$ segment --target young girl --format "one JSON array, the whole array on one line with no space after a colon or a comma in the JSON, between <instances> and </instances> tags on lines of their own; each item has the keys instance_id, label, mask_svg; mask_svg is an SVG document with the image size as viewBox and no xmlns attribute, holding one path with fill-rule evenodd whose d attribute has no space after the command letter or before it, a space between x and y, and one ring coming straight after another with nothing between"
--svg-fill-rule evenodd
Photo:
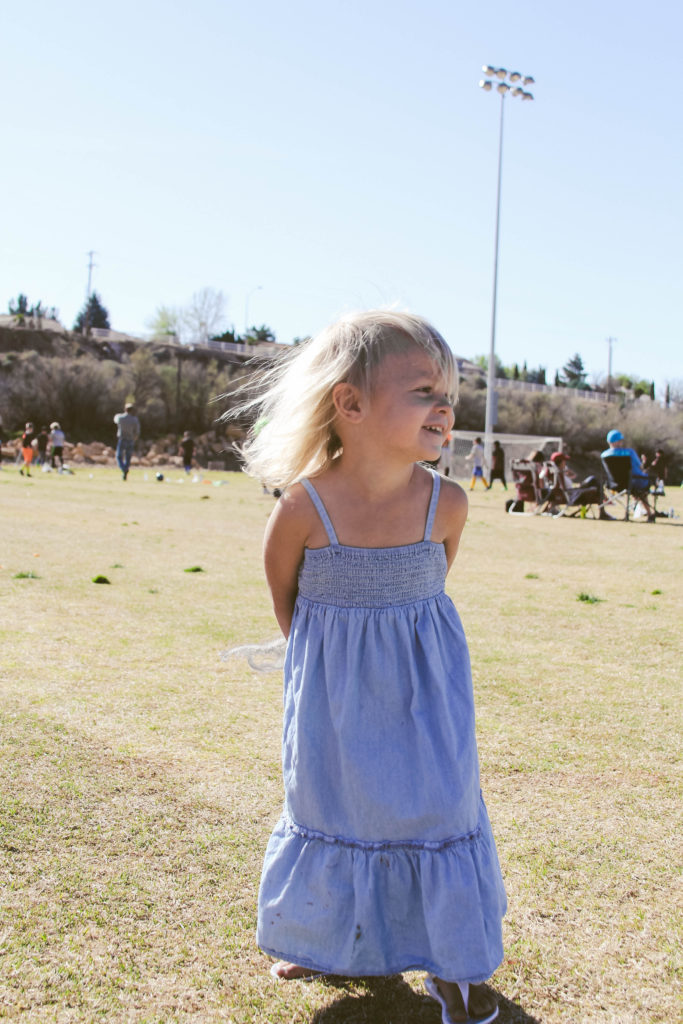
<instances>
[{"instance_id":1,"label":"young girl","mask_svg":"<svg viewBox=\"0 0 683 1024\"><path fill-rule=\"evenodd\" d=\"M483 984L502 960L501 922L506 900L494 842L480 791L469 658L462 625L443 587L468 513L463 489L419 464L436 459L453 424L457 372L452 353L436 330L418 316L377 310L344 318L303 347L266 381L266 393L251 403L266 422L244 447L247 472L284 492L267 525L264 562L277 620L288 642L285 658L283 759L285 808L268 844L260 887L257 936L260 948L280 960L271 971L283 980L323 973L352 976L385 975L416 969L428 971L427 990L442 1006L443 1021L493 1021L498 1007Z\"/></svg>"}]
</instances>

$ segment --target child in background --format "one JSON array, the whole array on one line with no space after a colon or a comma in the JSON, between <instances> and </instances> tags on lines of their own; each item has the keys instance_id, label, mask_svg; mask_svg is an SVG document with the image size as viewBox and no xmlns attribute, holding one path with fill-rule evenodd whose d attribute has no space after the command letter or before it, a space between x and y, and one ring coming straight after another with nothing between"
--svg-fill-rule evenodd
<instances>
[{"instance_id":1,"label":"child in background","mask_svg":"<svg viewBox=\"0 0 683 1024\"><path fill-rule=\"evenodd\" d=\"M493 443L491 458L492 465L489 485L489 489L491 488L494 480L498 479L503 483L504 490L508 490L505 477L505 453L499 441L495 440Z\"/></svg>"},{"instance_id":2,"label":"child in background","mask_svg":"<svg viewBox=\"0 0 683 1024\"><path fill-rule=\"evenodd\" d=\"M23 463L20 469L20 474L23 475L31 476L30 469L33 460L35 448L34 444L36 437L33 423L27 421L26 426L21 438L21 451Z\"/></svg>"},{"instance_id":3,"label":"child in background","mask_svg":"<svg viewBox=\"0 0 683 1024\"><path fill-rule=\"evenodd\" d=\"M65 439L65 435L60 426L59 422L55 421L50 426L51 462L51 467L55 468L57 458L59 462L60 473L64 467L63 454Z\"/></svg>"},{"instance_id":4,"label":"child in background","mask_svg":"<svg viewBox=\"0 0 683 1024\"><path fill-rule=\"evenodd\" d=\"M493 1021L499 1009L484 984L502 960L501 922L506 900L494 842L480 788L469 655L460 618L443 588L468 514L464 490L418 463L436 460L452 425L458 374L451 351L435 329L416 315L377 311L344 317L263 378L264 393L234 412L255 411L267 421L243 448L247 472L284 492L267 525L264 562L277 620L286 638L283 751L285 805L267 848L260 886L257 940L264 951L279 959L270 972L285 981L323 973L351 976L388 975L409 970L427 971L426 988L442 1007L442 1021Z\"/></svg>"},{"instance_id":5,"label":"child in background","mask_svg":"<svg viewBox=\"0 0 683 1024\"><path fill-rule=\"evenodd\" d=\"M36 438L37 446L37 465L43 467L47 462L47 450L49 439L48 429L47 426L42 426Z\"/></svg>"},{"instance_id":6,"label":"child in background","mask_svg":"<svg viewBox=\"0 0 683 1024\"><path fill-rule=\"evenodd\" d=\"M178 446L183 459L184 470L188 475L191 471L193 458L195 447L195 443L189 431L185 431Z\"/></svg>"},{"instance_id":7,"label":"child in background","mask_svg":"<svg viewBox=\"0 0 683 1024\"><path fill-rule=\"evenodd\" d=\"M486 489L490 486L484 475L484 468L485 464L484 453L484 449L481 442L481 438L477 437L473 443L470 453L465 457L465 461L472 461L473 465L470 486L470 490L473 490L477 479L481 479Z\"/></svg>"}]
</instances>

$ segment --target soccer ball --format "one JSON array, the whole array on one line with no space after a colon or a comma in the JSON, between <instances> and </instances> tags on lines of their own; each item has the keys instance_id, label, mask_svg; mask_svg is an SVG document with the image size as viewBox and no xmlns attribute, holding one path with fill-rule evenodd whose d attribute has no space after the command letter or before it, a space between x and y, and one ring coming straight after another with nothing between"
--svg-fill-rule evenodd
<instances>
[{"instance_id":1,"label":"soccer ball","mask_svg":"<svg viewBox=\"0 0 683 1024\"><path fill-rule=\"evenodd\" d=\"M156 480L160 482L164 480L164 476L162 472L157 472L156 475Z\"/></svg>"}]
</instances>

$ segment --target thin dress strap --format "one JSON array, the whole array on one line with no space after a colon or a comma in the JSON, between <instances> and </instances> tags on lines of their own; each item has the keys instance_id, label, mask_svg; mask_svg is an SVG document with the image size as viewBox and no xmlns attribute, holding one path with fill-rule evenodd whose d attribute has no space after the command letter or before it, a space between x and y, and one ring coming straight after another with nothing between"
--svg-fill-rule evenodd
<instances>
[{"instance_id":1,"label":"thin dress strap","mask_svg":"<svg viewBox=\"0 0 683 1024\"><path fill-rule=\"evenodd\" d=\"M430 540L440 491L440 477L438 473L431 469L433 479L433 484L431 498L428 511L424 537L425 542Z\"/></svg>"},{"instance_id":2,"label":"thin dress strap","mask_svg":"<svg viewBox=\"0 0 683 1024\"><path fill-rule=\"evenodd\" d=\"M305 478L300 481L309 495L321 519L329 540L331 546L338 547L339 543L327 511L318 493L310 480Z\"/></svg>"}]
</instances>

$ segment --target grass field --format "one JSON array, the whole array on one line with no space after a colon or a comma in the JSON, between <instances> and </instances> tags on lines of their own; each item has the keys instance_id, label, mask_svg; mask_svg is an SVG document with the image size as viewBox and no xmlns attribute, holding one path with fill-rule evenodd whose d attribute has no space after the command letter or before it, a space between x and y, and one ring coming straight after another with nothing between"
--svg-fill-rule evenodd
<instances>
[{"instance_id":1,"label":"grass field","mask_svg":"<svg viewBox=\"0 0 683 1024\"><path fill-rule=\"evenodd\" d=\"M261 857L281 802L280 747L281 687L279 673L258 676L241 661L220 661L223 648L276 636L260 562L260 542L272 501L248 478L230 473L193 485L174 470L163 484L134 471L125 485L113 469L83 469L72 477L39 474L28 481L6 464L0 475L1 698L0 729L0 1018L25 1022L231 1022L235 1024L439 1024L438 1006L424 996L419 974L379 980L276 984L254 942L255 906ZM669 1024L680 1019L681 852L680 701L683 519L629 524L506 517L502 491L473 494L469 521L448 587L461 613L472 651L483 784L511 903L505 925L506 961L490 982L501 1000L501 1024ZM671 490L663 503L683 514L683 494ZM111 585L90 582L101 573Z\"/></svg>"}]
</instances>

